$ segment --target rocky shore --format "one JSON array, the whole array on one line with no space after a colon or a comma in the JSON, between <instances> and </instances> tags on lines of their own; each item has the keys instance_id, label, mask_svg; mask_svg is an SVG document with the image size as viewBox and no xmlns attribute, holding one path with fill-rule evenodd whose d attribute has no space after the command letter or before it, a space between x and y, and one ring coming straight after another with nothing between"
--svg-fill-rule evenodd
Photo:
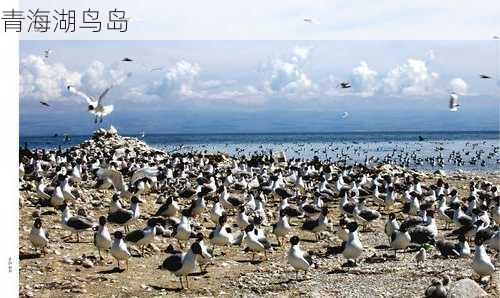
<instances>
[{"instance_id":1,"label":"rocky shore","mask_svg":"<svg viewBox=\"0 0 500 298\"><path fill-rule=\"evenodd\" d=\"M157 269L166 257L165 249L171 244L178 243L167 234L158 235L155 242L147 247L145 257L141 257L133 246L129 246L133 256L129 262L129 269L122 272L116 269L116 261L107 253L103 262L99 261L91 231L81 233L81 243L66 242L61 238L69 233L61 227L61 213L37 196L37 182L29 172L29 160L37 156L46 160L44 179L49 184L60 167L72 168L71 161L59 165L57 160L51 160L49 152L22 150L20 154L20 160L26 163L26 173L20 182L19 232L20 276L20 297L108 297L215 296L232 297L237 296L260 297L282 296L369 297L422 297L432 280L447 275L451 281L451 288L467 279L476 279L471 266L472 258L442 258L435 247L427 252L427 260L418 267L414 258L419 248L414 245L394 259L383 230L388 213L382 212L382 217L371 226L371 231L359 233L364 249L358 266L353 268L343 267L345 260L340 256L326 255L327 248L342 243L333 230L323 232L321 241L315 241L313 234L300 230L300 222L294 221L293 233L302 239L303 250L315 252L318 268L309 270L306 277L295 281L295 273L286 262L286 254L289 248L289 242L280 247L275 244L267 261L250 262L250 254L243 253L244 247L232 246L217 250L216 255L204 272L197 271L191 274L191 288L183 290L178 290L178 281L171 273ZM88 156L107 155L149 157L160 165L169 159L188 157L188 153L162 152L135 138L121 137L114 131L100 130L91 139L69 149L66 154L78 156L83 152ZM95 219L107 214L114 191L112 187L108 189L96 189L96 177L92 168L81 172L81 181L72 185L77 199L70 205L73 211L83 209L88 217ZM375 171L382 174L397 175L405 173L420 177L424 184L433 184L439 178L443 179L465 199L468 195L470 181L480 182L488 181L494 185L500 185L498 174L436 173L411 172L398 166L379 165ZM143 228L146 220L153 215L168 196L177 196L185 183L177 182L164 186L160 192L153 189L141 194L142 200L140 221L131 226L131 230ZM42 257L34 253L28 237L35 217L41 217L50 234L50 242ZM468 288L462 292L499 297L499 276L498 267L488 284L481 284L481 288ZM211 222L209 212L212 201L207 199L207 210L194 220L194 225L207 235L215 225ZM230 168L238 158L226 155L203 155L219 168ZM280 201L271 198L267 201L268 221L273 224L276 220L276 211ZM340 217L337 200L329 206L329 216L335 229ZM276 243L271 226L264 226L270 242ZM451 231L444 230L443 222L439 221L439 239ZM190 206L191 200L179 198L179 204L184 208ZM192 184L196 184L196 173L190 173L186 179ZM197 152L190 155L196 162L199 156ZM402 208L402 202L396 202L396 209ZM376 208L370 200L367 207ZM111 231L120 228L111 225Z\"/></svg>"}]
</instances>

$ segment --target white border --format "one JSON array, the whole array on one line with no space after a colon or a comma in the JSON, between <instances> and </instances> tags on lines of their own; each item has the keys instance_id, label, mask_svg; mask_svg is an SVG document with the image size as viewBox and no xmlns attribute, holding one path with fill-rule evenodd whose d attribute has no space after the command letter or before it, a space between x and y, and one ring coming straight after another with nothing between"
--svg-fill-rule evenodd
<instances>
[{"instance_id":1,"label":"white border","mask_svg":"<svg viewBox=\"0 0 500 298\"><path fill-rule=\"evenodd\" d=\"M19 239L18 235L19 227L19 218L18 168L19 118L19 72L18 67L19 57L19 35L11 32L7 34L2 31L0 41L0 92L1 108L0 127L2 127L2 144L0 148L0 164L3 168L0 172L0 186L2 190L0 223L2 244L0 250L1 261L0 266L0 279L2 283L2 297L17 297L19 289L19 260L18 255ZM0 11L19 7L18 0L2 0ZM9 273L9 259L11 270Z\"/></svg>"}]
</instances>

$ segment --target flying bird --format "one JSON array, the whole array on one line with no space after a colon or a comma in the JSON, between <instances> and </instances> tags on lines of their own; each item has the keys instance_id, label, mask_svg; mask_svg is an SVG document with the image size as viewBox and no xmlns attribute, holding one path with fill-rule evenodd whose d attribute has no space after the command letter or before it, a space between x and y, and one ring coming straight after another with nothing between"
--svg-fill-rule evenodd
<instances>
[{"instance_id":1,"label":"flying bird","mask_svg":"<svg viewBox=\"0 0 500 298\"><path fill-rule=\"evenodd\" d=\"M126 57L121 60L123 62L130 62L135 61L133 59Z\"/></svg>"},{"instance_id":2,"label":"flying bird","mask_svg":"<svg viewBox=\"0 0 500 298\"><path fill-rule=\"evenodd\" d=\"M49 56L52 52L52 50L48 49L46 50L44 50L44 57L46 58L50 57Z\"/></svg>"},{"instance_id":3,"label":"flying bird","mask_svg":"<svg viewBox=\"0 0 500 298\"><path fill-rule=\"evenodd\" d=\"M43 101L40 101L40 105L41 104L45 106L50 107L50 106L47 102Z\"/></svg>"},{"instance_id":4,"label":"flying bird","mask_svg":"<svg viewBox=\"0 0 500 298\"><path fill-rule=\"evenodd\" d=\"M305 22L311 23L312 24L321 25L321 22L318 21L312 18L305 16L301 16L302 20Z\"/></svg>"},{"instance_id":5,"label":"flying bird","mask_svg":"<svg viewBox=\"0 0 500 298\"><path fill-rule=\"evenodd\" d=\"M109 105L103 106L103 99L107 94L113 86L113 85L107 88L99 95L98 100L78 90L72 86L68 84L68 91L79 96L83 98L87 101L88 107L88 112L95 115L95 119L94 123L97 123L99 119L101 124L104 117L111 113L115 107L113 105Z\"/></svg>"},{"instance_id":6,"label":"flying bird","mask_svg":"<svg viewBox=\"0 0 500 298\"><path fill-rule=\"evenodd\" d=\"M130 22L142 22L142 19L138 17L132 16L128 16L130 17L126 17L125 19Z\"/></svg>"},{"instance_id":7,"label":"flying bird","mask_svg":"<svg viewBox=\"0 0 500 298\"><path fill-rule=\"evenodd\" d=\"M479 74L481 75L479 75L481 79L492 79L492 77L487 75Z\"/></svg>"},{"instance_id":8,"label":"flying bird","mask_svg":"<svg viewBox=\"0 0 500 298\"><path fill-rule=\"evenodd\" d=\"M159 71L163 70L163 67L158 67L150 69L150 72L157 71Z\"/></svg>"},{"instance_id":9,"label":"flying bird","mask_svg":"<svg viewBox=\"0 0 500 298\"><path fill-rule=\"evenodd\" d=\"M458 102L458 95L454 92L453 91L450 95L449 103L449 107L450 111L454 111L452 112L458 111L458 107L461 105Z\"/></svg>"},{"instance_id":10,"label":"flying bird","mask_svg":"<svg viewBox=\"0 0 500 298\"><path fill-rule=\"evenodd\" d=\"M343 89L351 88L352 87L350 82L341 82L338 86L337 84L337 88L340 87Z\"/></svg>"},{"instance_id":11,"label":"flying bird","mask_svg":"<svg viewBox=\"0 0 500 298\"><path fill-rule=\"evenodd\" d=\"M340 117L343 119L347 118L349 115L349 113L347 112L343 112L342 116Z\"/></svg>"}]
</instances>

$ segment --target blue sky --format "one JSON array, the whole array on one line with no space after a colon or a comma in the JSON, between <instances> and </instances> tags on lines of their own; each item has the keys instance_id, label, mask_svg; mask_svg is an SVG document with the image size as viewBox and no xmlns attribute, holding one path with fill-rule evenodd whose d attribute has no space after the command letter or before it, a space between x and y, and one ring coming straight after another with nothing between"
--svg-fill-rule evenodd
<instances>
[{"instance_id":1,"label":"blue sky","mask_svg":"<svg viewBox=\"0 0 500 298\"><path fill-rule=\"evenodd\" d=\"M399 41L21 41L20 54L20 126L22 135L64 133L83 134L91 132L94 127L83 100L66 91L65 86L70 84L95 97L110 84L116 84L104 101L115 106L115 110L106 120L106 125L112 123L122 132L135 133L144 129L151 133L221 132L282 132L376 130L497 130L499 111L498 88L495 80L480 80L479 73L497 77L499 44L496 40L456 41ZM455 114L447 110L448 93L451 89L460 94L461 110ZM352 81L353 88L344 90L336 87L340 81ZM41 107L39 100L46 100L52 107ZM45 49L52 50L48 58L42 57ZM119 62L124 57L133 58L133 62ZM346 118L340 117L345 111L349 114Z\"/></svg>"}]
</instances>

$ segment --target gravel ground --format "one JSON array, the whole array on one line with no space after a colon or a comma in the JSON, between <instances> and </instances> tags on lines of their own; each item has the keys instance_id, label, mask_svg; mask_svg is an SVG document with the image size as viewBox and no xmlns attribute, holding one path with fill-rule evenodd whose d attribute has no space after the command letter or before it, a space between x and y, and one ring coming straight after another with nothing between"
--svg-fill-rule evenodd
<instances>
[{"instance_id":1,"label":"gravel ground","mask_svg":"<svg viewBox=\"0 0 500 298\"><path fill-rule=\"evenodd\" d=\"M116 261L108 254L104 261L87 268L81 264L82 256L97 257L97 251L93 245L91 232L82 233L84 243L67 243L60 239L69 233L61 228L61 213L52 213L53 208L45 207L40 208L45 227L50 227L51 242L46 255L39 257L34 255L28 239L33 220L32 213L37 209L33 203L37 201L32 192L20 191L23 206L20 210L20 297L66 297L70 296L93 297L142 297L169 296L255 296L318 296L325 295L332 297L421 297L432 279L447 274L453 282L460 279L472 277L471 259L442 259L435 250L429 253L426 262L418 268L415 262L416 247L398 254L397 259L391 258L392 252L387 249L388 240L382 229L387 215L371 227L373 231L359 233L365 249L358 266L351 268L341 267L345 261L342 256L325 256L326 247L342 243L333 233L326 233L321 241L312 240L314 236L294 227L293 234L300 235L302 249L315 252L318 268L309 270L305 278L301 272L297 281L291 267L287 265L285 256L290 244L286 243L281 247L275 246L268 260L251 262L251 255L244 252L242 247L234 246L216 250L216 257L204 273L199 271L190 275L190 289L180 291L178 280L168 272L157 269L167 255L163 251L170 243L177 245L175 240L159 236L153 247L149 247L145 257L133 256L129 262L129 269L122 272L116 270ZM113 192L90 189L90 185L83 184L82 190L82 201L71 207L74 213L79 206L85 206L90 216L97 218L106 212ZM467 192L467 184L474 176L464 174L448 178L444 179L458 190L462 198ZM148 195L140 209L145 219L159 207L153 195ZM493 297L498 297L498 270L496 280L483 287ZM339 217L337 203L330 205L329 217L336 225ZM196 219L207 229L203 233L208 234L213 225L207 216ZM482 174L482 178L499 185L499 176ZM271 233L271 227L267 227L267 234L272 243L277 243ZM274 214L277 202L267 202ZM427 183L435 182L435 177L428 176ZM142 221L130 229L143 227ZM440 235L446 234L440 222ZM110 226L110 232L114 231L118 227ZM296 219L291 222L300 225L300 221ZM132 254L138 253L132 249Z\"/></svg>"}]
</instances>

